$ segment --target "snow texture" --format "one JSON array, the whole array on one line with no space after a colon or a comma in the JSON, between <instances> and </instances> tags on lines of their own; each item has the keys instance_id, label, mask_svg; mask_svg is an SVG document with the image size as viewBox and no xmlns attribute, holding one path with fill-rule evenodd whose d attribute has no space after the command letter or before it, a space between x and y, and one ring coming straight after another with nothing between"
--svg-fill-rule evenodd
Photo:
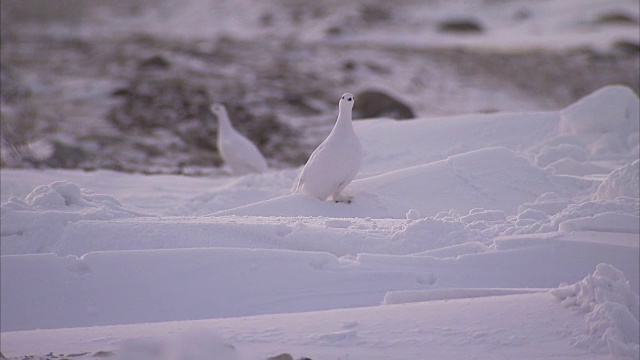
<instances>
[{"instance_id":1,"label":"snow texture","mask_svg":"<svg viewBox=\"0 0 640 360\"><path fill-rule=\"evenodd\" d=\"M640 333L638 320L640 311L640 304L638 295L631 290L629 282L621 271L608 264L598 264L594 273L589 275L582 280L572 285L562 286L550 292L559 299L564 306L578 309L586 313L585 322L588 329L582 333L576 335L573 341L576 346L583 346L596 351L608 350L611 355L617 358L638 358Z\"/></svg>"},{"instance_id":2,"label":"snow texture","mask_svg":"<svg viewBox=\"0 0 640 360\"><path fill-rule=\"evenodd\" d=\"M572 358L591 359L638 358L638 322L640 203L638 192L637 115L628 91L610 86L559 112L475 114L449 118L425 118L405 121L369 120L353 124L364 151L361 169L345 191L354 198L350 204L320 201L313 196L289 193L301 169L276 170L239 176L195 177L58 170L2 170L0 325L3 355L15 359L41 354L81 354L80 359L107 352L117 359L200 359L214 354L227 359L263 359L284 353L313 358L454 358L507 359ZM611 139L626 139L622 146Z\"/></svg>"},{"instance_id":3,"label":"snow texture","mask_svg":"<svg viewBox=\"0 0 640 360\"><path fill-rule=\"evenodd\" d=\"M632 163L627 164L612 172L609 175L598 187L595 198L599 200L614 200L619 197L622 196L633 198L640 198L640 190L637 185L640 183L640 161L637 160Z\"/></svg>"}]
</instances>

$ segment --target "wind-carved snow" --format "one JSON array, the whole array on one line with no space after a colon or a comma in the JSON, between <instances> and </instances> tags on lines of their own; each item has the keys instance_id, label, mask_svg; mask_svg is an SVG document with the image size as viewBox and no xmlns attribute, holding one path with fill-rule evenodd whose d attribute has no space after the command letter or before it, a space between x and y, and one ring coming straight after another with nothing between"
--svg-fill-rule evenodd
<instances>
[{"instance_id":1,"label":"wind-carved snow","mask_svg":"<svg viewBox=\"0 0 640 360\"><path fill-rule=\"evenodd\" d=\"M640 301L637 294L631 290L629 282L621 271L608 264L598 264L594 273L589 275L577 283L560 287L551 291L554 296L561 300L562 305L585 312L585 325L586 329L577 331L572 340L575 346L586 347L593 351L608 351L613 357L636 359L639 355L639 341L640 337L639 326Z\"/></svg>"},{"instance_id":2,"label":"wind-carved snow","mask_svg":"<svg viewBox=\"0 0 640 360\"><path fill-rule=\"evenodd\" d=\"M640 117L640 102L637 95L628 87L620 86L606 86L587 96L561 111L560 133L564 135L598 135L610 133L616 133L625 135L640 132L640 125L636 120Z\"/></svg>"},{"instance_id":3,"label":"wind-carved snow","mask_svg":"<svg viewBox=\"0 0 640 360\"><path fill-rule=\"evenodd\" d=\"M640 124L638 120L640 116L640 102L637 95L627 87L619 86L607 86L580 100L561 112L560 133L564 135L580 136L585 139L587 148L594 156L607 156L613 153L627 153L635 150L637 155L638 148L638 136Z\"/></svg>"},{"instance_id":4,"label":"wind-carved snow","mask_svg":"<svg viewBox=\"0 0 640 360\"><path fill-rule=\"evenodd\" d=\"M562 111L542 113L503 113L402 121L370 120L353 123L365 153L361 170L344 194L353 196L351 204L319 201L315 197L290 193L292 184L302 169L276 170L264 173L209 178L52 170L38 171L2 169L1 324L4 354L42 354L71 348L113 351L117 356L146 349L159 356L186 356L197 349L262 359L285 352L307 357L418 358L422 356L470 358L472 354L487 354L486 358L547 358L565 356L598 360L607 355L637 357L639 267L638 133L634 99L628 91L615 87L601 90ZM226 337L209 346L186 330L202 326ZM567 311L546 290L568 283L551 293L582 312Z\"/></svg>"},{"instance_id":5,"label":"wind-carved snow","mask_svg":"<svg viewBox=\"0 0 640 360\"><path fill-rule=\"evenodd\" d=\"M75 184L67 181L57 181L47 185L38 186L22 200L14 196L1 206L2 221L0 225L2 237L2 254L15 253L12 249L16 246L23 249L19 253L27 253L50 252L59 244L59 240L68 224L86 219L105 221L143 216L143 212L121 204L118 200L111 196L97 193L89 189L82 189Z\"/></svg>"},{"instance_id":6,"label":"wind-carved snow","mask_svg":"<svg viewBox=\"0 0 640 360\"><path fill-rule=\"evenodd\" d=\"M118 354L118 359L125 360L180 360L187 359L198 360L202 359L235 360L239 360L240 358L234 346L229 344L215 332L205 328L194 328L182 334L165 338L137 339L128 341L122 344L122 349L120 354Z\"/></svg>"},{"instance_id":7,"label":"wind-carved snow","mask_svg":"<svg viewBox=\"0 0 640 360\"><path fill-rule=\"evenodd\" d=\"M637 185L640 183L640 160L636 160L633 162L625 165L610 173L604 181L599 185L595 195L595 198L599 200L613 200L622 196L633 198L640 198L640 190Z\"/></svg>"}]
</instances>

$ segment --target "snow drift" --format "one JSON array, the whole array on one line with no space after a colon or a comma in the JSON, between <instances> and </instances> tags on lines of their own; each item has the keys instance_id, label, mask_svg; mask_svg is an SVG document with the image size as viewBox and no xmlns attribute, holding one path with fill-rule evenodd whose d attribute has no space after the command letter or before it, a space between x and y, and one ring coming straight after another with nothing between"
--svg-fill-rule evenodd
<instances>
[{"instance_id":1,"label":"snow drift","mask_svg":"<svg viewBox=\"0 0 640 360\"><path fill-rule=\"evenodd\" d=\"M602 89L562 111L539 113L505 113L402 121L358 121L354 125L367 154L359 177L344 190L355 199L347 205L289 193L300 168L234 177L207 178L51 170L2 170L0 327L5 355L69 350L112 351L118 359L128 356L201 356L191 350L257 359L295 350L308 357L403 358L483 355L487 358L531 358L569 356L598 360L607 355L637 357L640 224L638 129L637 97L618 87ZM222 336L208 347L201 340L210 336L187 331L203 327Z\"/></svg>"},{"instance_id":2,"label":"snow drift","mask_svg":"<svg viewBox=\"0 0 640 360\"><path fill-rule=\"evenodd\" d=\"M638 322L640 310L640 302L637 294L631 291L629 283L621 271L608 264L598 264L594 273L582 280L572 285L562 286L550 292L560 300L563 306L575 308L587 313L585 319L587 330L576 335L573 341L576 346L583 346L595 351L608 350L610 354L616 357L638 358L639 354L640 327Z\"/></svg>"}]
</instances>

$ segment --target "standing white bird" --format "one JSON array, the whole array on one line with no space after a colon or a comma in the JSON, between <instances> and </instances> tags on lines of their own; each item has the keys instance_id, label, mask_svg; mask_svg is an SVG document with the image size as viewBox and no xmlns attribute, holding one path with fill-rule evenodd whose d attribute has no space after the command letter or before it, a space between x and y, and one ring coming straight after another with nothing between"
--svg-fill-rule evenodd
<instances>
[{"instance_id":1,"label":"standing white bird","mask_svg":"<svg viewBox=\"0 0 640 360\"><path fill-rule=\"evenodd\" d=\"M231 123L225 107L221 104L215 103L210 106L210 110L217 116L218 122L217 148L224 161L235 175L241 175L249 173L260 173L266 171L268 168L266 161L256 146L248 139L234 129Z\"/></svg>"},{"instance_id":2,"label":"standing white bird","mask_svg":"<svg viewBox=\"0 0 640 360\"><path fill-rule=\"evenodd\" d=\"M303 169L297 183L296 192L312 195L324 201L330 196L337 202L351 202L351 198L343 196L341 192L355 177L361 165L363 157L363 150L352 124L352 110L355 100L353 94L345 93L339 102L339 114L335 125L328 137L313 152Z\"/></svg>"}]
</instances>

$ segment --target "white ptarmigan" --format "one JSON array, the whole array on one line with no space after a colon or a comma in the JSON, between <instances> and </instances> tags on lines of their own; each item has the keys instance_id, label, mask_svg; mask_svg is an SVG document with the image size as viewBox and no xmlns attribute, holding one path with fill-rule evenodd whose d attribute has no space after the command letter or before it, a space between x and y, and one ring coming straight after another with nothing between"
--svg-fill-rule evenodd
<instances>
[{"instance_id":1,"label":"white ptarmigan","mask_svg":"<svg viewBox=\"0 0 640 360\"><path fill-rule=\"evenodd\" d=\"M226 109L222 104L215 103L210 106L210 111L217 116L218 122L217 148L224 161L229 167L231 171L234 175L241 175L251 173L260 173L266 171L268 167L266 160L256 146L248 139L233 128Z\"/></svg>"},{"instance_id":2,"label":"white ptarmigan","mask_svg":"<svg viewBox=\"0 0 640 360\"><path fill-rule=\"evenodd\" d=\"M335 125L328 137L317 147L308 160L302 171L297 183L296 192L314 196L323 201L330 196L337 202L351 202L351 198L341 195L342 190L353 180L360 168L363 157L363 150L352 124L352 110L355 100L353 94L345 93L339 102L339 114Z\"/></svg>"}]
</instances>

